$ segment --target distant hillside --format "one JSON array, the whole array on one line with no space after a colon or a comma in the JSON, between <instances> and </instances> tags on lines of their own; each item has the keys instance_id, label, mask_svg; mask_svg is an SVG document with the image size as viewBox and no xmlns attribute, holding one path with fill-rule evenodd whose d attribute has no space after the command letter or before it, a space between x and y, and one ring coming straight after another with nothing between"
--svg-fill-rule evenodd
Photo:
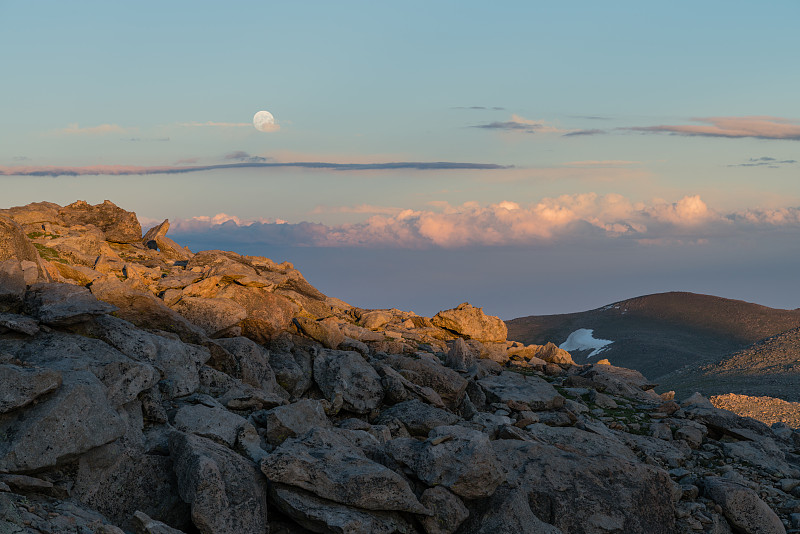
<instances>
[{"instance_id":1,"label":"distant hillside","mask_svg":"<svg viewBox=\"0 0 800 534\"><path fill-rule=\"evenodd\" d=\"M731 392L743 395L761 396L766 395L796 402L800 400L800 328L795 328L769 338L757 342L714 363L689 365L662 378L667 382L680 385L682 391L689 392L698 390L707 395L720 395Z\"/></svg>"},{"instance_id":2,"label":"distant hillside","mask_svg":"<svg viewBox=\"0 0 800 534\"><path fill-rule=\"evenodd\" d=\"M616 365L636 369L668 389L673 383L669 375L686 366L704 365L715 362L760 340L800 327L800 310L779 310L747 302L684 292L671 292L638 297L622 301L594 310L570 314L522 317L507 322L509 339L538 344L551 341L562 345L572 333L582 329L590 329L594 339L613 341L596 351L587 344L585 350L570 350L577 363L584 363L606 358Z\"/></svg>"}]
</instances>

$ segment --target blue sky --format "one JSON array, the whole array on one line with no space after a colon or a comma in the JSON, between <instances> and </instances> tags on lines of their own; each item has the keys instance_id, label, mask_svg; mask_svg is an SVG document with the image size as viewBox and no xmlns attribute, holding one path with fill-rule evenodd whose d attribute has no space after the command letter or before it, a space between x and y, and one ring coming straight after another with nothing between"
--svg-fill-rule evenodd
<instances>
[{"instance_id":1,"label":"blue sky","mask_svg":"<svg viewBox=\"0 0 800 534\"><path fill-rule=\"evenodd\" d=\"M800 71L796 68L800 4L792 1L756 2L506 2L499 6L476 2L239 2L229 6L216 2L31 2L0 0L2 78L0 89L0 203L4 207L42 200L66 204L80 198L97 203L107 198L137 213L146 223L170 217L174 234L198 249L225 244L253 253L303 257L300 268L326 291L362 306L404 306L426 314L468 299L502 316L579 310L643 293L677 288L712 293L784 307L799 307L799 290L785 289L797 264L800 196ZM470 268L449 263L451 274L417 294L411 280L424 278L449 255L472 258ZM325 267L336 256L360 258L350 269L369 267L369 283L351 283L345 260L338 276ZM272 111L280 129L264 134L251 126L254 112ZM309 162L363 165L344 169L273 166ZM389 268L405 255L416 258L406 278ZM456 168L401 165L410 162L451 162ZM572 267L538 269L544 256ZM664 254L681 268L647 262ZM759 266L752 265L751 241L758 241ZM637 275L620 275L638 264ZM504 283L486 284L492 275Z\"/></svg>"}]
</instances>

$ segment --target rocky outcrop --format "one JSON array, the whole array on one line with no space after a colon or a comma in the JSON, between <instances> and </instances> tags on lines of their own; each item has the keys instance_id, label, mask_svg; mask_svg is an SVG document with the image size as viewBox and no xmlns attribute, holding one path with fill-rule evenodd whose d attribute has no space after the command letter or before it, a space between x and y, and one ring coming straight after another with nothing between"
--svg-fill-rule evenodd
<instances>
[{"instance_id":1,"label":"rocky outcrop","mask_svg":"<svg viewBox=\"0 0 800 534\"><path fill-rule=\"evenodd\" d=\"M504 322L498 318L484 315L481 308L476 308L467 303L463 303L454 309L439 312L430 320L434 325L449 330L460 336L485 342L505 342L507 337L507 328Z\"/></svg>"},{"instance_id":2,"label":"rocky outcrop","mask_svg":"<svg viewBox=\"0 0 800 534\"><path fill-rule=\"evenodd\" d=\"M58 214L65 226L84 225L92 225L102 231L106 241L117 243L134 243L140 241L142 236L142 229L134 213L125 211L106 199L103 204L91 205L81 200L59 210Z\"/></svg>"},{"instance_id":3,"label":"rocky outcrop","mask_svg":"<svg viewBox=\"0 0 800 534\"><path fill-rule=\"evenodd\" d=\"M39 255L32 243L27 238L22 227L14 220L0 214L0 261L4 261L12 259L20 262L25 261L37 263L39 260Z\"/></svg>"},{"instance_id":4,"label":"rocky outcrop","mask_svg":"<svg viewBox=\"0 0 800 534\"><path fill-rule=\"evenodd\" d=\"M639 373L610 365L576 365L568 353L551 344L526 345L505 341L505 331L479 309L464 305L429 318L396 309L362 310L325 296L314 288L289 264L222 251L178 252L164 245L168 222L135 239L129 212L107 205L62 207L45 203L2 211L15 222L18 240L40 244L37 262L13 256L0 263L0 532L132 532L153 534L245 532L299 532L468 534L501 532L582 533L794 532L800 510L800 432L784 426L771 427L717 408L699 394L678 402L654 392L655 385ZM38 262L57 282L42 279Z\"/></svg>"}]
</instances>

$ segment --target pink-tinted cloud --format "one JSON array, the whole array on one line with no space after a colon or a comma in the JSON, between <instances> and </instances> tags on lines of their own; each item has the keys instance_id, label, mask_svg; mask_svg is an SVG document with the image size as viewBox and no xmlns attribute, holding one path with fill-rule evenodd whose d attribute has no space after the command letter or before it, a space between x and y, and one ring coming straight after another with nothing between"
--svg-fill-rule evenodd
<instances>
[{"instance_id":1,"label":"pink-tinted cloud","mask_svg":"<svg viewBox=\"0 0 800 534\"><path fill-rule=\"evenodd\" d=\"M651 206L644 208L643 212L657 221L666 222L676 225L683 226L690 226L699 224L709 220L718 219L719 215L712 211L698 195L693 196L687 196L674 203L658 202Z\"/></svg>"},{"instance_id":2,"label":"pink-tinted cloud","mask_svg":"<svg viewBox=\"0 0 800 534\"><path fill-rule=\"evenodd\" d=\"M72 123L65 128L57 131L54 133L69 135L101 135L115 133L115 134L126 133L128 130L116 124L103 124L95 126L85 127L81 127L76 123Z\"/></svg>"},{"instance_id":3,"label":"pink-tinted cloud","mask_svg":"<svg viewBox=\"0 0 800 534\"><path fill-rule=\"evenodd\" d=\"M455 206L442 202L432 203L432 208L422 210L385 208L385 212L370 216L361 222L336 225L256 221L239 221L223 213L213 218L196 217L187 223L178 222L174 231L199 234L206 233L232 240L298 246L323 246L396 247L404 248L491 246L524 246L580 239L629 239L644 245L703 244L718 237L767 228L788 228L800 230L800 208L789 208L722 213L711 208L698 196L686 196L673 203L659 200L646 203L634 202L622 195L586 193L544 199L528 205L507 201L486 205L471 201ZM343 208L350 213L363 212L368 215L366 207Z\"/></svg>"},{"instance_id":4,"label":"pink-tinted cloud","mask_svg":"<svg viewBox=\"0 0 800 534\"><path fill-rule=\"evenodd\" d=\"M800 140L800 122L793 120L771 116L746 116L742 117L720 117L694 118L693 121L703 123L696 125L662 125L642 127L630 127L624 129L649 133L669 133L687 136L698 136L740 138L749 137L763 139L788 140Z\"/></svg>"},{"instance_id":5,"label":"pink-tinted cloud","mask_svg":"<svg viewBox=\"0 0 800 534\"><path fill-rule=\"evenodd\" d=\"M171 223L171 232L182 231L189 232L230 223L239 227L244 227L256 224L284 224L288 222L280 219L267 219L263 218L251 219L242 219L237 216L220 213L213 216L198 216L187 219L179 219Z\"/></svg>"}]
</instances>

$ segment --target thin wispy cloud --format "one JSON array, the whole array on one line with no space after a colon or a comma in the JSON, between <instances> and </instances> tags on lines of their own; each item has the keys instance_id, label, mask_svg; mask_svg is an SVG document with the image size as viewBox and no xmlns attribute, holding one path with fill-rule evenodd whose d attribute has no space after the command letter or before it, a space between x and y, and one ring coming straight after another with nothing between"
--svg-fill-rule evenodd
<instances>
[{"instance_id":1,"label":"thin wispy cloud","mask_svg":"<svg viewBox=\"0 0 800 534\"><path fill-rule=\"evenodd\" d=\"M711 208L697 195L686 196L675 202L656 200L649 203L637 203L621 195L587 193L548 198L526 205L508 201L485 205L472 201L455 207L445 202L436 203L433 209L421 210L359 206L348 208L325 208L326 213L338 209L349 212L370 214L384 210L359 223L335 225L304 222L235 221L228 215L174 221L173 231L176 235L203 234L211 239L287 246L352 247L447 248L477 246L522 246L547 244L584 239L627 239L648 246L672 244L703 244L720 237L728 237L766 228L788 228L800 232L800 208L788 208L721 213Z\"/></svg>"},{"instance_id":2,"label":"thin wispy cloud","mask_svg":"<svg viewBox=\"0 0 800 534\"><path fill-rule=\"evenodd\" d=\"M235 163L204 165L170 166L147 166L101 165L77 167L42 166L0 166L0 175L9 176L46 176L123 175L181 174L217 170L288 168L295 168L342 171L408 170L413 171L458 170L500 170L513 168L513 166L496 164L453 162L406 162L360 163L302 162L278 162L244 161Z\"/></svg>"},{"instance_id":3,"label":"thin wispy cloud","mask_svg":"<svg viewBox=\"0 0 800 534\"><path fill-rule=\"evenodd\" d=\"M620 160L585 160L583 161L574 161L565 163L564 165L580 167L621 167L642 164L638 161Z\"/></svg>"},{"instance_id":4,"label":"thin wispy cloud","mask_svg":"<svg viewBox=\"0 0 800 534\"><path fill-rule=\"evenodd\" d=\"M583 129L581 130L576 130L567 132L563 134L563 137L582 136L586 136L601 135L609 133L605 130L599 129Z\"/></svg>"},{"instance_id":5,"label":"thin wispy cloud","mask_svg":"<svg viewBox=\"0 0 800 534\"><path fill-rule=\"evenodd\" d=\"M609 117L600 116L588 115L575 115L570 117L572 118L588 120L597 120L601 121L610 120L612 119Z\"/></svg>"},{"instance_id":6,"label":"thin wispy cloud","mask_svg":"<svg viewBox=\"0 0 800 534\"><path fill-rule=\"evenodd\" d=\"M131 138L120 139L123 141L132 142L166 142L170 141L170 137L152 138L145 138L133 137Z\"/></svg>"},{"instance_id":7,"label":"thin wispy cloud","mask_svg":"<svg viewBox=\"0 0 800 534\"><path fill-rule=\"evenodd\" d=\"M733 138L752 138L776 140L800 140L800 122L793 120L771 116L746 116L742 117L719 117L697 118L691 120L703 124L689 125L662 125L621 128L625 130L646 133L664 133L676 135Z\"/></svg>"},{"instance_id":8,"label":"thin wispy cloud","mask_svg":"<svg viewBox=\"0 0 800 534\"><path fill-rule=\"evenodd\" d=\"M265 162L272 161L272 158L265 157L259 156L254 156L244 151L236 151L228 153L224 156L224 160L229 160L245 162Z\"/></svg>"},{"instance_id":9,"label":"thin wispy cloud","mask_svg":"<svg viewBox=\"0 0 800 534\"><path fill-rule=\"evenodd\" d=\"M798 163L798 161L793 159L781 160L771 157L763 156L765 157L751 158L745 162L736 164L729 164L728 167L756 167L779 168L789 165L793 165Z\"/></svg>"},{"instance_id":10,"label":"thin wispy cloud","mask_svg":"<svg viewBox=\"0 0 800 534\"><path fill-rule=\"evenodd\" d=\"M484 106L456 106L450 109L467 110L488 110L501 111L507 108L494 106L490 107Z\"/></svg>"},{"instance_id":11,"label":"thin wispy cloud","mask_svg":"<svg viewBox=\"0 0 800 534\"><path fill-rule=\"evenodd\" d=\"M566 133L570 131L561 128L541 120L531 120L514 114L509 121L496 121L488 123L470 126L473 128L525 133Z\"/></svg>"},{"instance_id":12,"label":"thin wispy cloud","mask_svg":"<svg viewBox=\"0 0 800 534\"><path fill-rule=\"evenodd\" d=\"M193 122L179 123L178 126L189 127L209 127L230 128L249 127L253 127L253 124L250 122L243 123L221 122L208 121L206 122Z\"/></svg>"}]
</instances>

